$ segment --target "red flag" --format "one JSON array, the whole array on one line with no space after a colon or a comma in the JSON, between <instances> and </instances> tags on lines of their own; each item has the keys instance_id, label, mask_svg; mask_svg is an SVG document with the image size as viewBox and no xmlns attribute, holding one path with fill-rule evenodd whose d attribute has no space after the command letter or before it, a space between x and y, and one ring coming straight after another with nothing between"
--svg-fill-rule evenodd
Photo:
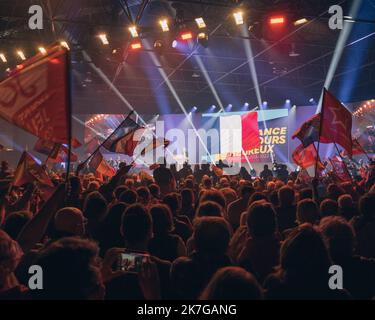
<instances>
[{"instance_id":1,"label":"red flag","mask_svg":"<svg viewBox=\"0 0 375 320\"><path fill-rule=\"evenodd\" d=\"M168 146L170 143L170 141L166 139L153 137L152 140L148 146L142 150L141 155L145 155L145 154L154 150L160 147L160 146L164 146L164 148L168 147Z\"/></svg>"},{"instance_id":2,"label":"red flag","mask_svg":"<svg viewBox=\"0 0 375 320\"><path fill-rule=\"evenodd\" d=\"M312 179L306 169L302 169L299 173L297 177L297 181L298 180L306 184L309 184L310 183Z\"/></svg>"},{"instance_id":3,"label":"red flag","mask_svg":"<svg viewBox=\"0 0 375 320\"><path fill-rule=\"evenodd\" d=\"M125 119L114 131L107 140L103 143L103 147L107 149L108 151L116 153L120 153L132 156L135 148L140 140L134 139L142 136L145 129L140 127L135 121L131 119L129 114Z\"/></svg>"},{"instance_id":4,"label":"red flag","mask_svg":"<svg viewBox=\"0 0 375 320\"><path fill-rule=\"evenodd\" d=\"M42 192L42 197L46 201L53 192L55 188L51 180L43 166L39 165L29 153L23 152L15 172L14 175L13 186L21 186L27 183L31 183L36 182L39 188Z\"/></svg>"},{"instance_id":5,"label":"red flag","mask_svg":"<svg viewBox=\"0 0 375 320\"><path fill-rule=\"evenodd\" d=\"M133 156L134 152L146 130L145 128L137 128L132 130L114 142L110 148L109 149L106 142L102 145L108 150L112 152L124 154L129 156Z\"/></svg>"},{"instance_id":6,"label":"red flag","mask_svg":"<svg viewBox=\"0 0 375 320\"><path fill-rule=\"evenodd\" d=\"M76 149L82 146L82 145L79 140L73 137L71 140L71 145L73 149Z\"/></svg>"},{"instance_id":7,"label":"red flag","mask_svg":"<svg viewBox=\"0 0 375 320\"><path fill-rule=\"evenodd\" d=\"M104 158L100 151L98 151L91 159L89 163L89 167L104 176L112 177L116 174L116 170L108 164L108 163Z\"/></svg>"},{"instance_id":8,"label":"red flag","mask_svg":"<svg viewBox=\"0 0 375 320\"><path fill-rule=\"evenodd\" d=\"M292 137L293 139L298 138L301 142L304 147L307 147L313 143L318 141L319 139L320 118L320 114L316 114L304 123L302 125L293 135Z\"/></svg>"},{"instance_id":9,"label":"red flag","mask_svg":"<svg viewBox=\"0 0 375 320\"><path fill-rule=\"evenodd\" d=\"M98 137L93 137L92 139L88 141L85 145L85 152L89 154L92 154L97 148L101 143L101 142Z\"/></svg>"},{"instance_id":10,"label":"red flag","mask_svg":"<svg viewBox=\"0 0 375 320\"><path fill-rule=\"evenodd\" d=\"M366 152L362 147L358 141L357 139L353 139L352 142L352 155L357 155L366 154ZM348 152L347 154L346 150L343 150L342 155L344 156L348 156Z\"/></svg>"},{"instance_id":11,"label":"red flag","mask_svg":"<svg viewBox=\"0 0 375 320\"><path fill-rule=\"evenodd\" d=\"M60 146L57 153L54 157L51 156L47 159L51 162L58 163L64 162L67 162L67 160L69 152L69 148L65 145L60 145ZM78 157L72 150L71 152L71 157L70 161L72 162L76 162L78 161Z\"/></svg>"},{"instance_id":12,"label":"red flag","mask_svg":"<svg viewBox=\"0 0 375 320\"><path fill-rule=\"evenodd\" d=\"M41 53L26 61L11 72L9 76L0 83L0 117L10 122L34 135L51 142L60 143L69 143L70 119L70 106L68 105L67 62L67 50L61 46L55 46L48 49L45 55Z\"/></svg>"},{"instance_id":13,"label":"red flag","mask_svg":"<svg viewBox=\"0 0 375 320\"><path fill-rule=\"evenodd\" d=\"M323 102L321 115L322 119L321 128L320 141L324 143L336 143L342 146L347 152L350 157L352 156L352 139L351 135L352 125L352 116L350 112L328 91L325 88L324 91Z\"/></svg>"},{"instance_id":14,"label":"red flag","mask_svg":"<svg viewBox=\"0 0 375 320\"><path fill-rule=\"evenodd\" d=\"M345 163L341 160L336 157L329 159L333 169L333 171L338 178L343 182L350 181L352 181L351 177L348 171Z\"/></svg>"},{"instance_id":15,"label":"red flag","mask_svg":"<svg viewBox=\"0 0 375 320\"><path fill-rule=\"evenodd\" d=\"M261 142L260 141L258 121L258 113L256 112L250 112L246 114L241 116L242 130L242 146L243 150L247 151L248 150L252 150L260 147Z\"/></svg>"},{"instance_id":16,"label":"red flag","mask_svg":"<svg viewBox=\"0 0 375 320\"><path fill-rule=\"evenodd\" d=\"M34 146L33 150L43 154L47 155L52 158L56 158L60 148L60 144L44 140L45 139L38 139Z\"/></svg>"},{"instance_id":17,"label":"red flag","mask_svg":"<svg viewBox=\"0 0 375 320\"><path fill-rule=\"evenodd\" d=\"M318 158L317 152L314 144L310 144L306 149L301 143L295 150L292 155L292 157L295 163L302 168L306 169L307 168L311 166L314 166ZM318 160L320 164L321 165L322 165L320 161L321 160Z\"/></svg>"}]
</instances>

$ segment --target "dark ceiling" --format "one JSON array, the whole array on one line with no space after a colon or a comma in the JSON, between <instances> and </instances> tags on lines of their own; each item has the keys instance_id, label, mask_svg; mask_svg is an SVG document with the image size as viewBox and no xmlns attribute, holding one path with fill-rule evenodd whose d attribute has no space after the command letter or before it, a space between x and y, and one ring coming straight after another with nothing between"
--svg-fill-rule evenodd
<instances>
[{"instance_id":1,"label":"dark ceiling","mask_svg":"<svg viewBox=\"0 0 375 320\"><path fill-rule=\"evenodd\" d=\"M202 113L212 104L218 105L218 100L225 106L230 103L238 109L247 101L252 107L258 104L245 46L251 45L262 100L266 100L270 106L277 107L283 105L286 99L291 99L293 104L306 105L311 97L318 99L328 71L340 32L328 29L328 9L331 4L337 4L340 0L308 0L208 1L198 1L52 0L35 1L17 0L0 0L0 51L8 57L8 64L0 63L0 72L17 63L15 50L21 48L29 56L35 53L38 46L65 39L71 46L74 102L73 109L76 114L99 113L120 113L127 110L126 103L118 97L119 93L140 113L152 114L181 112L176 96L187 110L196 105ZM345 102L365 100L375 97L375 52L374 39L375 25L371 23L355 23L338 66L330 89ZM205 48L192 42L179 48L172 48L170 43L181 30L189 29L198 32L193 19L200 16L204 17L209 35L209 47ZM272 13L283 13L290 22L304 16L312 22L298 27L291 26L281 34L270 33L263 22ZM31 4L41 4L44 10L44 29L35 31L28 29L28 9ZM129 48L129 35L127 28L131 20L136 21L144 47L140 51L132 52ZM245 14L247 24L251 27L248 34L241 33L241 28L235 25L231 14L236 7L241 7ZM357 18L375 21L375 1L364 0ZM162 17L168 17L171 22L171 31L163 35L157 22ZM159 39L165 41L166 47L162 55L153 50L153 42ZM110 46L103 46L96 35L105 31L110 42ZM342 1L343 11L347 14L354 1ZM103 75L119 90L117 95L104 80ZM208 77L214 86L208 86ZM217 96L213 95L212 87L217 92ZM290 56L291 51L300 55ZM132 16L126 14L128 9Z\"/></svg>"}]
</instances>

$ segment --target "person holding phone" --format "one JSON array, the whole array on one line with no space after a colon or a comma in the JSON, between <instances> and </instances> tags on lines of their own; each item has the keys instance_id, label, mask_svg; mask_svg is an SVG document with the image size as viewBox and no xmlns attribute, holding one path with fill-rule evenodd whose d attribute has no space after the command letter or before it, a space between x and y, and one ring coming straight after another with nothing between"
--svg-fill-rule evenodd
<instances>
[{"instance_id":1,"label":"person holding phone","mask_svg":"<svg viewBox=\"0 0 375 320\"><path fill-rule=\"evenodd\" d=\"M108 260L110 256L113 261L112 272L115 269L122 274L106 282L106 299L120 300L124 299L128 300L158 298L166 298L170 297L169 273L171 264L167 261L165 261L150 255L148 251L149 242L153 235L153 228L151 215L143 205L135 204L128 207L123 214L121 224L121 231L124 241L124 248L114 248L109 250L106 255Z\"/></svg>"}]
</instances>

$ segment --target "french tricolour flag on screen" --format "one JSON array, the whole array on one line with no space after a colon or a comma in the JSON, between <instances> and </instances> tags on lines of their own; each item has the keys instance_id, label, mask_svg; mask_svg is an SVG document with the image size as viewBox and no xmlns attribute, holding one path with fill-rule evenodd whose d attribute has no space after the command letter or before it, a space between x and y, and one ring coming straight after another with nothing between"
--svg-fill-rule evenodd
<instances>
[{"instance_id":1,"label":"french tricolour flag on screen","mask_svg":"<svg viewBox=\"0 0 375 320\"><path fill-rule=\"evenodd\" d=\"M260 147L260 142L258 122L258 112L251 112L241 115L236 115L220 116L220 150L221 154L235 153L239 153L242 151L248 151Z\"/></svg>"}]
</instances>

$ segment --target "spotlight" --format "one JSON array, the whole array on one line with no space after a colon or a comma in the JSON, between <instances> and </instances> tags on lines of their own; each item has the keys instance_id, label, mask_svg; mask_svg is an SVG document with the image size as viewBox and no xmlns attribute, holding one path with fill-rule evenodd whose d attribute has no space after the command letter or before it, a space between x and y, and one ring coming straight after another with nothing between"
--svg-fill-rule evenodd
<instances>
[{"instance_id":1,"label":"spotlight","mask_svg":"<svg viewBox=\"0 0 375 320\"><path fill-rule=\"evenodd\" d=\"M19 50L18 49L17 54L21 59L22 60L26 60L26 58L23 52L24 51Z\"/></svg>"},{"instance_id":2,"label":"spotlight","mask_svg":"<svg viewBox=\"0 0 375 320\"><path fill-rule=\"evenodd\" d=\"M137 50L142 48L142 46L141 42L137 41L135 43L134 41L131 45L132 50Z\"/></svg>"},{"instance_id":3,"label":"spotlight","mask_svg":"<svg viewBox=\"0 0 375 320\"><path fill-rule=\"evenodd\" d=\"M288 98L286 101L286 104L290 104L291 102L290 98L289 100Z\"/></svg>"},{"instance_id":4,"label":"spotlight","mask_svg":"<svg viewBox=\"0 0 375 320\"><path fill-rule=\"evenodd\" d=\"M70 50L70 48L67 42L66 41L62 41L61 40L60 45L64 47L68 50Z\"/></svg>"},{"instance_id":5,"label":"spotlight","mask_svg":"<svg viewBox=\"0 0 375 320\"><path fill-rule=\"evenodd\" d=\"M0 53L0 58L4 64L5 63L7 62L6 56L2 53Z\"/></svg>"},{"instance_id":6,"label":"spotlight","mask_svg":"<svg viewBox=\"0 0 375 320\"><path fill-rule=\"evenodd\" d=\"M201 17L197 18L195 20L199 29L206 28L206 24L203 18Z\"/></svg>"},{"instance_id":7,"label":"spotlight","mask_svg":"<svg viewBox=\"0 0 375 320\"><path fill-rule=\"evenodd\" d=\"M212 111L216 109L216 105L212 105L210 109Z\"/></svg>"},{"instance_id":8,"label":"spotlight","mask_svg":"<svg viewBox=\"0 0 375 320\"><path fill-rule=\"evenodd\" d=\"M193 36L191 32L185 32L181 34L181 39L185 41L190 40L194 37Z\"/></svg>"},{"instance_id":9,"label":"spotlight","mask_svg":"<svg viewBox=\"0 0 375 320\"><path fill-rule=\"evenodd\" d=\"M248 110L249 106L249 103L247 102L246 101L241 109L241 111L245 111Z\"/></svg>"},{"instance_id":10,"label":"spotlight","mask_svg":"<svg viewBox=\"0 0 375 320\"><path fill-rule=\"evenodd\" d=\"M135 38L139 37L139 35L137 31L137 27L135 26L130 26L128 29L131 34L132 37Z\"/></svg>"},{"instance_id":11,"label":"spotlight","mask_svg":"<svg viewBox=\"0 0 375 320\"><path fill-rule=\"evenodd\" d=\"M271 17L269 20L269 24L272 25L283 25L285 22L285 17L281 16L274 16L276 17Z\"/></svg>"},{"instance_id":12,"label":"spotlight","mask_svg":"<svg viewBox=\"0 0 375 320\"><path fill-rule=\"evenodd\" d=\"M233 14L235 21L236 25L242 25L244 22L243 17L243 13L242 11L238 11Z\"/></svg>"},{"instance_id":13,"label":"spotlight","mask_svg":"<svg viewBox=\"0 0 375 320\"><path fill-rule=\"evenodd\" d=\"M46 49L43 47L39 47L38 49L44 56L47 52Z\"/></svg>"},{"instance_id":14,"label":"spotlight","mask_svg":"<svg viewBox=\"0 0 375 320\"><path fill-rule=\"evenodd\" d=\"M168 25L168 21L167 19L163 19L159 21L159 23L161 27L163 32L168 32L170 30Z\"/></svg>"},{"instance_id":15,"label":"spotlight","mask_svg":"<svg viewBox=\"0 0 375 320\"><path fill-rule=\"evenodd\" d=\"M154 50L160 55L162 55L164 52L164 44L162 40L156 40L154 43Z\"/></svg>"},{"instance_id":16,"label":"spotlight","mask_svg":"<svg viewBox=\"0 0 375 320\"><path fill-rule=\"evenodd\" d=\"M225 111L228 112L232 110L233 106L232 104L228 104L228 105Z\"/></svg>"},{"instance_id":17,"label":"spotlight","mask_svg":"<svg viewBox=\"0 0 375 320\"><path fill-rule=\"evenodd\" d=\"M178 41L177 40L173 40L172 44L172 48L176 48L178 44Z\"/></svg>"},{"instance_id":18,"label":"spotlight","mask_svg":"<svg viewBox=\"0 0 375 320\"><path fill-rule=\"evenodd\" d=\"M104 34L99 34L98 36L101 41L103 45L109 45L109 42L107 37L106 34L102 33Z\"/></svg>"},{"instance_id":19,"label":"spotlight","mask_svg":"<svg viewBox=\"0 0 375 320\"><path fill-rule=\"evenodd\" d=\"M209 40L208 34L204 33L206 32L202 32L198 34L197 39L198 43L201 45L205 48L209 47L208 46L208 38Z\"/></svg>"},{"instance_id":20,"label":"spotlight","mask_svg":"<svg viewBox=\"0 0 375 320\"><path fill-rule=\"evenodd\" d=\"M267 107L268 106L268 102L266 101L264 101L263 104L264 107Z\"/></svg>"},{"instance_id":21,"label":"spotlight","mask_svg":"<svg viewBox=\"0 0 375 320\"><path fill-rule=\"evenodd\" d=\"M306 23L309 21L305 18L302 18L297 20L294 22L295 27L296 26L298 26Z\"/></svg>"},{"instance_id":22,"label":"spotlight","mask_svg":"<svg viewBox=\"0 0 375 320\"><path fill-rule=\"evenodd\" d=\"M309 102L313 104L315 103L315 102L314 98L310 98Z\"/></svg>"}]
</instances>

